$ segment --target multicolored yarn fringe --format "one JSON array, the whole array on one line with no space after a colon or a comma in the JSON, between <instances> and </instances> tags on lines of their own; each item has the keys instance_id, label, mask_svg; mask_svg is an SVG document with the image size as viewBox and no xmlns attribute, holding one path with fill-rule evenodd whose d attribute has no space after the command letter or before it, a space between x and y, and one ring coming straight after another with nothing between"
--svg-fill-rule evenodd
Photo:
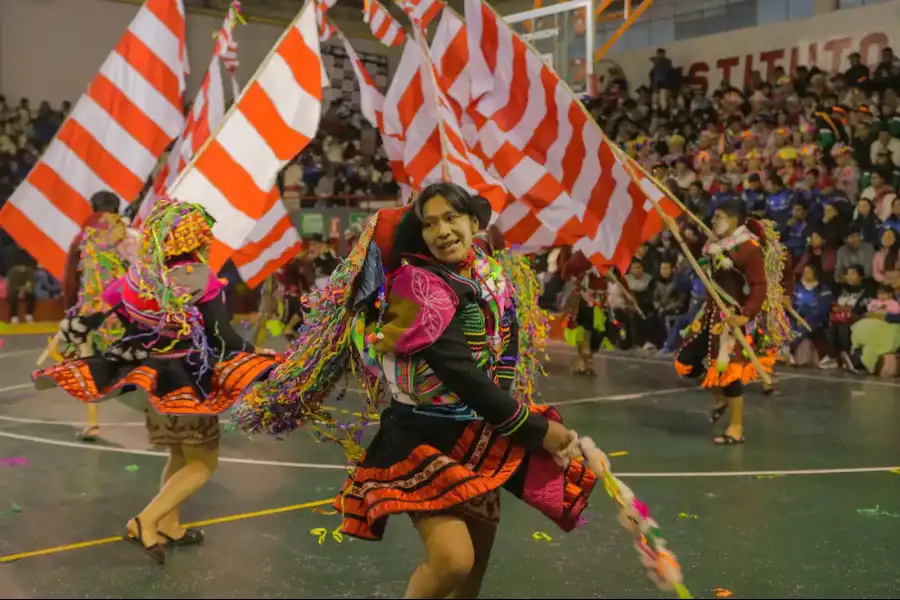
<instances>
[{"instance_id":1,"label":"multicolored yarn fringe","mask_svg":"<svg viewBox=\"0 0 900 600\"><path fill-rule=\"evenodd\" d=\"M791 341L795 336L783 304L784 289L781 284L782 276L785 266L785 255L788 250L781 244L774 222L764 219L761 223L766 240L763 251L764 257L764 266L767 282L767 296L760 315L765 319L758 327L765 331L761 346L765 348L779 348L784 344Z\"/></svg>"},{"instance_id":2,"label":"multicolored yarn fringe","mask_svg":"<svg viewBox=\"0 0 900 600\"><path fill-rule=\"evenodd\" d=\"M191 255L204 264L208 255L209 243L212 238L212 220L200 205L176 202L167 198L159 198L143 225L143 239L138 260L131 266L140 297L154 300L160 309L151 315L159 324L157 329L139 337L151 338L148 347L160 340L163 327L178 330L172 345L183 339L191 339L194 347L200 351L199 358L191 356L190 361L200 361L200 376L205 372L213 352L207 340L202 318L191 294L176 284L170 276L168 264L171 258L184 255ZM169 348L155 347L155 351L166 352Z\"/></svg>"},{"instance_id":3,"label":"multicolored yarn fringe","mask_svg":"<svg viewBox=\"0 0 900 600\"><path fill-rule=\"evenodd\" d=\"M309 310L296 340L292 345L284 363L275 369L268 380L250 390L244 398L237 416L238 426L242 431L254 433L265 432L276 436L289 433L305 422L312 421L321 426L317 430L321 438L337 440L346 448L352 444L358 444L362 429L361 424L339 425L321 411L321 405L353 366L350 354L351 323L354 315L352 306L354 283L363 267L374 232L375 218L369 224L350 254L333 273L326 287L302 299ZM346 390L339 393L339 401Z\"/></svg>"},{"instance_id":4,"label":"multicolored yarn fringe","mask_svg":"<svg viewBox=\"0 0 900 600\"><path fill-rule=\"evenodd\" d=\"M580 450L592 471L602 478L606 491L620 508L619 521L626 530L635 535L634 547L649 578L663 591L674 590L680 599L689 599L693 597L684 585L681 567L675 555L669 551L659 526L653 518L647 505L637 498L629 487L611 473L608 458L596 446L590 438L580 438Z\"/></svg>"},{"instance_id":5,"label":"multicolored yarn fringe","mask_svg":"<svg viewBox=\"0 0 900 600\"><path fill-rule=\"evenodd\" d=\"M96 226L86 228L81 240L79 267L81 278L77 303L69 312L69 316L84 316L95 313L106 312L112 308L103 301L102 294L107 286L124 275L126 270L126 262L124 258L123 244L127 235L126 225L119 215L110 213L102 216ZM92 346L101 351L107 350L112 343L121 338L125 330L118 318L111 317L105 320L101 327L91 333ZM76 349L68 348L62 353L66 355L73 354Z\"/></svg>"},{"instance_id":6,"label":"multicolored yarn fringe","mask_svg":"<svg viewBox=\"0 0 900 600\"><path fill-rule=\"evenodd\" d=\"M520 403L534 403L534 383L539 375L545 375L540 356L549 361L546 350L550 327L548 312L539 307L540 285L527 257L505 250L496 253L494 257L502 266L507 279L512 284L518 322L518 342L519 358L516 365L516 376L514 384L514 396Z\"/></svg>"}]
</instances>

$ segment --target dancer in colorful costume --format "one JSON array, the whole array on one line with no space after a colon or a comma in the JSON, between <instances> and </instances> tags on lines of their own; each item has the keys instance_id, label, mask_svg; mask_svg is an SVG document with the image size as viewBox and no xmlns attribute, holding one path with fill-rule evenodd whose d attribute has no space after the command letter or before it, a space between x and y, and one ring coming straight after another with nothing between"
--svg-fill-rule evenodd
<instances>
[{"instance_id":1,"label":"dancer in colorful costume","mask_svg":"<svg viewBox=\"0 0 900 600\"><path fill-rule=\"evenodd\" d=\"M382 540L389 516L406 513L413 520L425 547L426 559L412 574L406 598L478 597L500 516L499 490L502 486L546 515L565 531L574 529L597 480L580 460L564 461L559 457L577 441L553 408L530 403L531 382L517 368L528 350L518 330L531 307L536 307L537 289L518 299L502 265L473 246L473 236L487 225L491 207L450 182L427 185L408 211L380 212L350 256L348 264L360 277L332 278L331 295L340 298L336 305L356 307L337 317L349 326L318 326L302 336L290 359L266 384L247 397L241 411L243 429L281 433L312 417L329 390L320 380L336 382L352 363L372 398L380 381L387 380L390 405L381 415L379 433L355 463L355 469L333 505L343 513L343 532L367 540ZM316 378L308 377L311 369L320 369Z\"/></svg>"},{"instance_id":2,"label":"dancer in colorful costume","mask_svg":"<svg viewBox=\"0 0 900 600\"><path fill-rule=\"evenodd\" d=\"M702 379L702 386L713 391L715 403L710 415L710 423L715 423L731 408L731 421L725 432L712 439L718 445L731 445L744 443L743 420L743 384L759 379L759 374L731 332L731 326L737 327L756 350L763 370L770 372L785 337L790 335L790 327L784 313L783 294L780 282L783 274L783 251L773 227L746 217L746 204L738 197L718 205L713 216L713 230L716 240L705 240L700 261L716 291L734 313L726 316L709 299L686 331L685 338L674 362L679 375Z\"/></svg>"},{"instance_id":3,"label":"dancer in colorful costume","mask_svg":"<svg viewBox=\"0 0 900 600\"><path fill-rule=\"evenodd\" d=\"M567 343L577 348L578 355L571 367L572 373L591 376L595 374L593 366L593 356L604 344L606 349L610 349L614 346L607 331L611 325L604 304L606 285L607 280L599 274L596 268L582 252L575 252L562 268L562 279L574 286L565 303L568 314L566 318L565 333Z\"/></svg>"},{"instance_id":4,"label":"dancer in colorful costume","mask_svg":"<svg viewBox=\"0 0 900 600\"><path fill-rule=\"evenodd\" d=\"M164 470L160 492L127 526L129 539L162 565L165 559L162 543L181 545L203 541L202 532L182 527L178 507L208 481L217 467L219 437L218 415L230 408L245 390L277 364L274 357L258 354L231 328L223 298L224 285L205 264L211 238L211 220L200 206L159 200L145 222L140 256L121 277L103 292L103 300L112 310L69 317L60 326L67 343L80 347L112 317L121 321L125 332L100 355L70 360L32 374L38 389L59 387L82 402L96 402L120 395L123 401L144 410L151 443L168 447L169 459Z\"/></svg>"},{"instance_id":5,"label":"dancer in colorful costume","mask_svg":"<svg viewBox=\"0 0 900 600\"><path fill-rule=\"evenodd\" d=\"M127 254L128 228L119 213L120 200L114 193L106 191L94 194L90 201L93 212L85 224L81 233L70 248L67 260L67 269L63 282L64 299L68 316L84 316L92 313L108 311L111 307L105 304L102 294L106 287L123 275L129 262ZM91 333L85 343L79 346L68 345L60 348L63 335L59 334L51 341L48 353L55 354L54 350L64 357L76 356L84 358L106 350L124 331L118 319L110 318L99 328ZM78 436L85 441L94 441L100 435L98 406L90 403L87 407L87 425ZM44 362L44 354L37 366Z\"/></svg>"}]
</instances>

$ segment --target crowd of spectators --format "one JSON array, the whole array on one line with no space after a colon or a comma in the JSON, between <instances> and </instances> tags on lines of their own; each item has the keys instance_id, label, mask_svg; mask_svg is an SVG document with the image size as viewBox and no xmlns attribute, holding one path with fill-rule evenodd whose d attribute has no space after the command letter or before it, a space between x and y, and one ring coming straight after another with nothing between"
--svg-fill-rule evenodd
<instances>
[{"instance_id":1,"label":"crowd of spectators","mask_svg":"<svg viewBox=\"0 0 900 600\"><path fill-rule=\"evenodd\" d=\"M896 194L900 183L900 60L886 47L874 69L862 64L859 53L849 55L846 72L829 74L815 67L800 66L792 74L779 67L767 78L757 71L740 88L725 82L710 92L683 80L663 49L658 49L647 84L632 90L625 78L614 72L603 93L585 103L605 132L684 201L692 212L708 221L717 205L737 196L744 200L748 215L773 220L790 254L794 280L793 305L813 331L797 327L798 338L792 343L788 358L798 364L855 369L861 364L852 357L851 324L864 318L900 323L900 242L900 200ZM687 324L704 299L705 291L666 233L641 248L623 279L625 294L612 283L605 300L618 326L613 345L669 354L677 347L679 329ZM545 276L552 294L563 285L562 266L547 262L554 273ZM686 218L682 228L689 239L701 234Z\"/></svg>"},{"instance_id":2,"label":"crowd of spectators","mask_svg":"<svg viewBox=\"0 0 900 600\"><path fill-rule=\"evenodd\" d=\"M900 60L886 47L877 66L864 66L858 53L850 54L845 72L829 74L815 67L800 66L791 74L779 66L767 77L756 71L741 87L724 82L711 91L684 81L662 48L657 51L647 84L633 89L625 77L614 72L598 97L586 99L586 106L607 134L677 194L694 213L707 220L717 205L737 195L745 201L748 214L774 220L791 257L795 281L793 304L813 330L800 332L792 347L791 360L824 368L852 367L849 325L866 316L890 322L900 318L900 198ZM678 344L677 329L696 311L705 294L666 234L639 249L629 272L623 275L625 294L610 290L606 300L617 322L628 323L610 344L668 353ZM338 105L324 121L321 135L282 172L281 183L287 201L295 197L298 207L320 207L340 198L396 198L398 188L376 135L366 144L360 130L348 127ZM0 205L12 193L52 138L70 108L67 102L57 111L44 102L34 111L26 98L13 105L0 96ZM24 299L56 294L55 283L3 234L0 240L0 297L5 293L12 310ZM561 267L546 259L544 281L560 283ZM689 237L701 234L686 220L684 233Z\"/></svg>"}]
</instances>

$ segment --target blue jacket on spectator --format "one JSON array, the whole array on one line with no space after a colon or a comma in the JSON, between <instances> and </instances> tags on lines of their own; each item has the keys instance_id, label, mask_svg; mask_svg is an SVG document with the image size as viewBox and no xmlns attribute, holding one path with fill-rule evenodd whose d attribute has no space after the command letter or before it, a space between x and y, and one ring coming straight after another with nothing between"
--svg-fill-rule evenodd
<instances>
[{"instance_id":1,"label":"blue jacket on spectator","mask_svg":"<svg viewBox=\"0 0 900 600\"><path fill-rule=\"evenodd\" d=\"M62 292L61 287L59 282L43 268L39 268L36 273L35 278L35 294L37 299L50 299L60 296Z\"/></svg>"},{"instance_id":2,"label":"blue jacket on spectator","mask_svg":"<svg viewBox=\"0 0 900 600\"><path fill-rule=\"evenodd\" d=\"M770 219L783 228L791 216L793 204L795 203L795 197L793 192L785 188L775 193L768 196L766 204L766 218Z\"/></svg>"},{"instance_id":3,"label":"blue jacket on spectator","mask_svg":"<svg viewBox=\"0 0 900 600\"><path fill-rule=\"evenodd\" d=\"M742 195L748 213L763 212L766 210L766 203L767 195L764 190L757 190L745 189Z\"/></svg>"},{"instance_id":4,"label":"blue jacket on spectator","mask_svg":"<svg viewBox=\"0 0 900 600\"><path fill-rule=\"evenodd\" d=\"M794 259L798 259L805 251L807 243L807 238L809 234L807 221L797 223L792 226L788 226L783 230L784 234L783 243L790 251Z\"/></svg>"},{"instance_id":5,"label":"blue jacket on spectator","mask_svg":"<svg viewBox=\"0 0 900 600\"><path fill-rule=\"evenodd\" d=\"M802 281L795 286L792 304L800 316L807 321L813 331L818 331L828 325L833 298L832 294L828 287L820 282L813 288L807 288ZM810 333L794 324L794 329L805 336Z\"/></svg>"}]
</instances>

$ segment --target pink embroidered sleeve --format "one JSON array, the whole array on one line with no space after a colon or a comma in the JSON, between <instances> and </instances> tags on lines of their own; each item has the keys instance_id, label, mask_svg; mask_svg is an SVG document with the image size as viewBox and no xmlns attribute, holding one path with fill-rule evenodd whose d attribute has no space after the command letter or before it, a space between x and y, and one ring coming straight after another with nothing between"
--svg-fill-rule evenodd
<instances>
[{"instance_id":1,"label":"pink embroidered sleeve","mask_svg":"<svg viewBox=\"0 0 900 600\"><path fill-rule=\"evenodd\" d=\"M403 298L417 304L419 310L412 325L396 340L395 351L401 354L413 354L433 344L448 327L455 314L459 299L448 284L436 275L418 267L406 265L397 270L391 284L391 296Z\"/></svg>"}]
</instances>

